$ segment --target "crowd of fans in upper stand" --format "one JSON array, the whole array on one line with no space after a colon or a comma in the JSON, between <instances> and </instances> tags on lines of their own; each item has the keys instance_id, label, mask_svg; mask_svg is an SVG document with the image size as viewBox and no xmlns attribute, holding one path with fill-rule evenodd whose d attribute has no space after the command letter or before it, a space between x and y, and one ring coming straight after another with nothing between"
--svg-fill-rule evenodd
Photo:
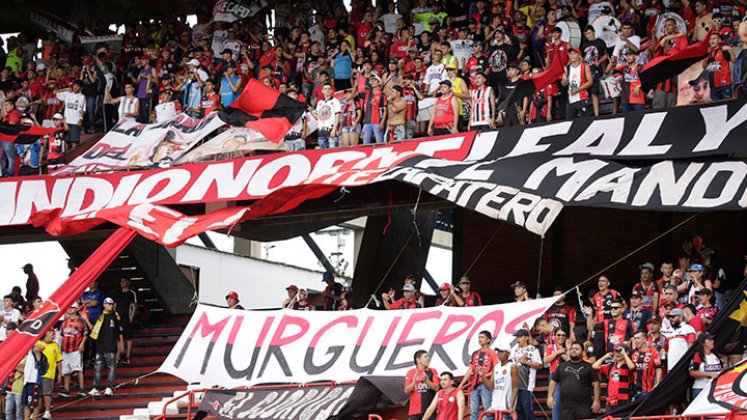
<instances>
[{"instance_id":1,"label":"crowd of fans in upper stand","mask_svg":"<svg viewBox=\"0 0 747 420\"><path fill-rule=\"evenodd\" d=\"M525 324L516 334L516 345L491 348L492 336L488 331L479 332L478 338L481 348L472 354L469 369L458 383L457 373L446 372L439 375L429 364L429 355L423 351L414 355L415 368L406 377L405 391L410 397L410 418L427 418L438 411L440 419L462 419L458 414L469 412L472 420L483 410L511 411L520 419L533 419L537 404L535 390L537 370L547 368L551 374L547 403L554 419L569 419L591 418L603 408L609 410L646 396L681 359L693 344L698 349L690 364L691 387L686 398L691 402L722 369L741 361L745 353L745 338L740 330L722 332L729 335L723 348L715 348L714 337L706 332L706 328L735 291L736 283L728 281L714 250L706 246L700 236L682 241L682 249L674 261L663 261L657 266L647 261L637 267L638 280L632 287L623 289L607 275L599 276L596 289L564 295L561 287L554 290L557 302L532 325ZM434 301L420 293L416 276L407 275L399 292L393 288L381 294L380 304L370 300L365 306L391 310L426 308L426 301L435 306L482 306L483 301L479 293L473 290L469 277L462 277L457 284L443 283ZM333 273L327 271L322 279L326 284L321 305L310 304L308 292L293 285L287 287L288 297L280 304L284 308L299 310L347 310L353 308L348 299L350 290L335 280ZM510 285L516 302L531 300L528 284L518 281ZM226 297L228 307L240 309L237 293L231 292ZM606 400L602 400L599 375L606 384ZM681 411L679 403L671 409Z\"/></svg>"},{"instance_id":2,"label":"crowd of fans in upper stand","mask_svg":"<svg viewBox=\"0 0 747 420\"><path fill-rule=\"evenodd\" d=\"M339 1L313 3L274 0L265 11L244 20L231 23L211 21L208 9L196 10L197 25L189 25L185 15L126 24L120 50L101 43L88 51L76 36L70 45L52 34L40 38L25 34L9 38L6 52L0 45L0 92L2 121L12 124L36 124L63 128L61 132L26 147L3 142L2 176L16 175L14 161L20 159L20 175L39 173L59 164L64 154L77 146L83 133L111 129L120 118L146 122L163 121L182 111L196 117L229 106L252 77L308 105L308 111L284 139L287 150L348 146L410 139L416 137L523 124L588 115L674 106L678 92L677 79L667 80L646 93L639 82L642 66L655 57L675 53L691 43L707 39L711 49L700 70L680 90L689 103L732 98L744 77L739 25L744 14L744 4L733 0L616 0L528 0L524 1L420 0L380 1L353 0L349 10ZM564 66L564 77L527 97L511 95L521 76L541 72L556 58ZM111 35L102 21L88 26L81 21L78 34Z\"/></svg>"}]
</instances>

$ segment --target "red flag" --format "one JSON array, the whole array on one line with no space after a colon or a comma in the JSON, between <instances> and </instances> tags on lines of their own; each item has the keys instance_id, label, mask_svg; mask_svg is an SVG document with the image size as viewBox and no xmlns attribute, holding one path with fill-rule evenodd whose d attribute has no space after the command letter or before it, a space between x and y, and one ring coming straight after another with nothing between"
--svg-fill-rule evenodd
<instances>
[{"instance_id":1,"label":"red flag","mask_svg":"<svg viewBox=\"0 0 747 420\"><path fill-rule=\"evenodd\" d=\"M704 58L708 55L708 35L702 42L690 45L684 48L674 51L670 54L657 57L646 64L640 73L640 78L644 92L652 88L657 84L677 76L692 65Z\"/></svg>"},{"instance_id":2,"label":"red flag","mask_svg":"<svg viewBox=\"0 0 747 420\"><path fill-rule=\"evenodd\" d=\"M3 356L0 360L0 378L6 378L16 367L34 343L42 338L46 332L67 310L83 293L93 280L97 279L109 265L136 236L136 231L126 228L120 228L95 250L88 258L43 304L41 308L36 310L12 333L0 345L0 352Z\"/></svg>"},{"instance_id":3,"label":"red flag","mask_svg":"<svg viewBox=\"0 0 747 420\"><path fill-rule=\"evenodd\" d=\"M261 132L267 139L278 143L292 127L304 112L304 104L293 99L259 82L255 79L251 79L238 98L229 108L221 112L220 117L226 122L233 125L242 126Z\"/></svg>"},{"instance_id":4,"label":"red flag","mask_svg":"<svg viewBox=\"0 0 747 420\"><path fill-rule=\"evenodd\" d=\"M33 143L41 137L49 135L61 129L56 128L45 128L37 126L32 126L20 124L14 124L0 123L0 140L10 142L21 144L29 144Z\"/></svg>"}]
</instances>

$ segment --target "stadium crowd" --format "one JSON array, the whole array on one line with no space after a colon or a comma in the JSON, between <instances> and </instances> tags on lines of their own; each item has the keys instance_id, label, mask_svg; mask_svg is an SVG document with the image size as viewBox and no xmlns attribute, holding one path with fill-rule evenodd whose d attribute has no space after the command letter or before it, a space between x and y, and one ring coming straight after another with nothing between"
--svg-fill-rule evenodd
<instances>
[{"instance_id":1,"label":"stadium crowd","mask_svg":"<svg viewBox=\"0 0 747 420\"><path fill-rule=\"evenodd\" d=\"M731 98L744 79L739 27L745 7L735 0L614 0L551 0L515 1L421 0L379 1L353 0L348 10L341 1L313 3L275 0L263 11L249 18L231 23L212 21L209 9L196 10L197 24L189 25L185 14L125 24L120 47L103 41L91 49L81 44L79 34L114 35L102 21L91 25L81 22L72 43L64 42L52 32L42 37L23 33L8 40L7 52L0 47L0 92L2 121L60 127L62 131L27 147L3 142L2 176L15 175L15 159L20 158L20 175L36 173L59 164L63 155L79 144L82 133L111 129L120 118L146 122L163 121L183 111L195 117L229 106L253 77L307 105L309 110L285 137L288 150L376 143L469 130L480 130L588 115L674 106L679 95L687 104ZM639 79L642 66L653 58L672 54L705 38L711 51L691 78L680 84L673 78L644 93ZM543 71L556 59L563 65L563 78L527 96L515 88L521 77Z\"/></svg>"},{"instance_id":2,"label":"stadium crowd","mask_svg":"<svg viewBox=\"0 0 747 420\"><path fill-rule=\"evenodd\" d=\"M610 276L602 275L597 280L597 287L584 294L577 292L577 302L571 302L574 292L566 294L560 287L553 290L558 301L532 325L525 324L515 334L515 345L494 342L490 332L482 330L477 337L481 348L472 354L468 372L436 372L429 364L429 353L420 350L414 354L415 367L407 374L404 392L410 396L409 414L411 419L429 418L437 411L439 419L461 419L467 411L474 420L484 410L511 412L519 419L533 419L538 403L535 392L537 372L547 368L550 380L547 402L554 419L593 418L602 408L609 410L646 396L681 359L693 344L698 349L689 365L691 385L687 401L692 401L722 369L743 360L745 340L740 330L723 332L730 335L721 349L715 348L714 337L705 330L732 294L736 285L729 283L714 251L705 245L702 238L696 237L683 241L681 251L676 260L661 262L658 267L648 261L638 266L638 280L628 292L615 288ZM307 301L308 292L293 285L287 287L288 295L281 307L298 310L346 310L351 308L347 300L348 291L328 272L322 278L326 284L322 304L316 307ZM392 288L381 295L379 309L397 310L418 309L426 306L426 297L420 293L416 276L409 275L404 279L400 294ZM462 276L457 285L445 283L439 287L433 306L479 306L483 304L480 294L472 289L470 279ZM516 302L531 300L526 282L518 281L510 285ZM233 291L226 297L228 307L238 308L238 295ZM671 408L681 413L682 406L676 405ZM606 383L606 400L601 384Z\"/></svg>"}]
</instances>

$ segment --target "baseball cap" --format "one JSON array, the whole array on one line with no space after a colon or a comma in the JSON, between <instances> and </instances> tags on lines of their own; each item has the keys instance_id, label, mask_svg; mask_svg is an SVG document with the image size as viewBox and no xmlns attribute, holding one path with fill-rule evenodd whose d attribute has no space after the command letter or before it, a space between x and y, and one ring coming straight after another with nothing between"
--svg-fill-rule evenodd
<instances>
[{"instance_id":1,"label":"baseball cap","mask_svg":"<svg viewBox=\"0 0 747 420\"><path fill-rule=\"evenodd\" d=\"M455 60L451 62L445 67L448 69L458 69L458 67L456 61L457 60Z\"/></svg>"},{"instance_id":2,"label":"baseball cap","mask_svg":"<svg viewBox=\"0 0 747 420\"><path fill-rule=\"evenodd\" d=\"M513 335L516 337L521 337L523 336L528 337L530 336L529 331L528 331L525 329L518 329Z\"/></svg>"},{"instance_id":3,"label":"baseball cap","mask_svg":"<svg viewBox=\"0 0 747 420\"><path fill-rule=\"evenodd\" d=\"M228 293L225 298L227 299L230 298L234 299L238 301L239 300L239 296L237 292L233 291L232 291Z\"/></svg>"},{"instance_id":4,"label":"baseball cap","mask_svg":"<svg viewBox=\"0 0 747 420\"><path fill-rule=\"evenodd\" d=\"M669 313L668 315L671 316L684 316L684 312L681 309L677 308L673 308Z\"/></svg>"},{"instance_id":5,"label":"baseball cap","mask_svg":"<svg viewBox=\"0 0 747 420\"><path fill-rule=\"evenodd\" d=\"M640 292L636 291L632 293L631 294L631 298L635 297L636 298L641 298L642 296Z\"/></svg>"},{"instance_id":6,"label":"baseball cap","mask_svg":"<svg viewBox=\"0 0 747 420\"><path fill-rule=\"evenodd\" d=\"M79 308L79 304L76 302L74 302L71 306L72 309L77 309Z\"/></svg>"},{"instance_id":7,"label":"baseball cap","mask_svg":"<svg viewBox=\"0 0 747 420\"><path fill-rule=\"evenodd\" d=\"M416 280L416 278L414 274L409 274L405 276L405 279L414 280Z\"/></svg>"},{"instance_id":8,"label":"baseball cap","mask_svg":"<svg viewBox=\"0 0 747 420\"><path fill-rule=\"evenodd\" d=\"M106 304L114 304L114 300L110 297L108 297L104 299L103 303Z\"/></svg>"},{"instance_id":9,"label":"baseball cap","mask_svg":"<svg viewBox=\"0 0 747 420\"><path fill-rule=\"evenodd\" d=\"M410 291L414 292L416 290L414 286L410 284L407 284L403 286L402 291Z\"/></svg>"},{"instance_id":10,"label":"baseball cap","mask_svg":"<svg viewBox=\"0 0 747 420\"><path fill-rule=\"evenodd\" d=\"M64 119L63 115L59 113L56 113L54 114L52 119L54 120L55 119L60 119L60 120Z\"/></svg>"},{"instance_id":11,"label":"baseball cap","mask_svg":"<svg viewBox=\"0 0 747 420\"><path fill-rule=\"evenodd\" d=\"M517 281L514 283L510 285L511 289L516 289L514 288L521 287L527 289L527 286L525 282L521 281Z\"/></svg>"},{"instance_id":12,"label":"baseball cap","mask_svg":"<svg viewBox=\"0 0 747 420\"><path fill-rule=\"evenodd\" d=\"M459 283L471 283L470 279L466 276L462 276L464 277L461 277Z\"/></svg>"},{"instance_id":13,"label":"baseball cap","mask_svg":"<svg viewBox=\"0 0 747 420\"><path fill-rule=\"evenodd\" d=\"M5 326L6 330L16 330L18 326L18 324L14 322L10 322Z\"/></svg>"},{"instance_id":14,"label":"baseball cap","mask_svg":"<svg viewBox=\"0 0 747 420\"><path fill-rule=\"evenodd\" d=\"M661 317L657 315L653 316L646 322L649 323L661 323L662 321Z\"/></svg>"},{"instance_id":15,"label":"baseball cap","mask_svg":"<svg viewBox=\"0 0 747 420\"><path fill-rule=\"evenodd\" d=\"M439 288L440 292L442 290L449 290L450 288L449 284L448 283L444 283L440 285Z\"/></svg>"},{"instance_id":16,"label":"baseball cap","mask_svg":"<svg viewBox=\"0 0 747 420\"><path fill-rule=\"evenodd\" d=\"M452 84L450 80L442 80L439 84L441 85L445 85L449 87L452 87Z\"/></svg>"},{"instance_id":17,"label":"baseball cap","mask_svg":"<svg viewBox=\"0 0 747 420\"><path fill-rule=\"evenodd\" d=\"M196 59L192 58L187 64L189 65L200 66L200 62Z\"/></svg>"},{"instance_id":18,"label":"baseball cap","mask_svg":"<svg viewBox=\"0 0 747 420\"><path fill-rule=\"evenodd\" d=\"M331 271L327 271L323 274L322 281L324 281L325 282L329 280L334 279L334 276L332 272Z\"/></svg>"},{"instance_id":19,"label":"baseball cap","mask_svg":"<svg viewBox=\"0 0 747 420\"><path fill-rule=\"evenodd\" d=\"M698 271L703 272L705 271L703 266L700 264L693 264L689 267L689 271Z\"/></svg>"},{"instance_id":20,"label":"baseball cap","mask_svg":"<svg viewBox=\"0 0 747 420\"><path fill-rule=\"evenodd\" d=\"M286 286L286 290L298 290L298 287L295 285L291 285L287 287Z\"/></svg>"},{"instance_id":21,"label":"baseball cap","mask_svg":"<svg viewBox=\"0 0 747 420\"><path fill-rule=\"evenodd\" d=\"M639 269L648 269L653 272L655 268L652 262L646 262L640 265L639 264Z\"/></svg>"},{"instance_id":22,"label":"baseball cap","mask_svg":"<svg viewBox=\"0 0 747 420\"><path fill-rule=\"evenodd\" d=\"M233 51L230 49L224 49L221 53L221 55L228 54L233 54Z\"/></svg>"},{"instance_id":23,"label":"baseball cap","mask_svg":"<svg viewBox=\"0 0 747 420\"><path fill-rule=\"evenodd\" d=\"M569 52L574 52L578 54L582 54L581 53L580 49L575 47L571 47L569 50Z\"/></svg>"},{"instance_id":24,"label":"baseball cap","mask_svg":"<svg viewBox=\"0 0 747 420\"><path fill-rule=\"evenodd\" d=\"M374 75L372 76L370 76L368 80L369 80L369 82L373 80L375 80L379 82L380 83L381 83L381 79L378 76Z\"/></svg>"},{"instance_id":25,"label":"baseball cap","mask_svg":"<svg viewBox=\"0 0 747 420\"><path fill-rule=\"evenodd\" d=\"M142 55L138 58L141 60L150 60L151 58L150 56L146 55Z\"/></svg>"},{"instance_id":26,"label":"baseball cap","mask_svg":"<svg viewBox=\"0 0 747 420\"><path fill-rule=\"evenodd\" d=\"M471 18L468 20L468 24L477 24L477 20L475 18Z\"/></svg>"}]
</instances>

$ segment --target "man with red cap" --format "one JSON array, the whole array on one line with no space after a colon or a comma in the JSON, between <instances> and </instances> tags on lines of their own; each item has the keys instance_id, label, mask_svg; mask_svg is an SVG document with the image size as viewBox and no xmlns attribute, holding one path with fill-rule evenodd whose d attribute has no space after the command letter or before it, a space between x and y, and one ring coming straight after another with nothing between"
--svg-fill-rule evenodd
<instances>
[{"instance_id":1,"label":"man with red cap","mask_svg":"<svg viewBox=\"0 0 747 420\"><path fill-rule=\"evenodd\" d=\"M239 304L239 297L237 292L233 291L232 291L227 294L225 298L227 303L227 307L230 309L237 309L244 310L245 308Z\"/></svg>"},{"instance_id":2,"label":"man with red cap","mask_svg":"<svg viewBox=\"0 0 747 420\"><path fill-rule=\"evenodd\" d=\"M568 51L569 63L566 67L561 83L568 88L568 103L566 106L566 119L589 115L588 98L588 89L593 85L593 79L590 67L583 61L581 53L578 48L573 47Z\"/></svg>"},{"instance_id":3,"label":"man with red cap","mask_svg":"<svg viewBox=\"0 0 747 420\"><path fill-rule=\"evenodd\" d=\"M282 308L291 308L296 302L298 298L298 287L295 285L291 285L285 288L288 294L288 298L287 298L281 303Z\"/></svg>"},{"instance_id":4,"label":"man with red cap","mask_svg":"<svg viewBox=\"0 0 747 420\"><path fill-rule=\"evenodd\" d=\"M449 283L443 283L439 288L439 296L436 301L436 306L464 306L464 302L459 293L455 289L453 285Z\"/></svg>"}]
</instances>

